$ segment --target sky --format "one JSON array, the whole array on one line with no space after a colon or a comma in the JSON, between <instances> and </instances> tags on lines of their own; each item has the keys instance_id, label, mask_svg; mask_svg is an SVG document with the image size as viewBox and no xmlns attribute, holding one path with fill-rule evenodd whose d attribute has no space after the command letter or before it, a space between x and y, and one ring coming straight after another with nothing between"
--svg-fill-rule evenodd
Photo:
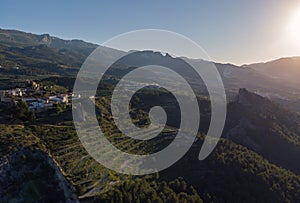
<instances>
[{"instance_id":1,"label":"sky","mask_svg":"<svg viewBox=\"0 0 300 203\"><path fill-rule=\"evenodd\" d=\"M292 25L299 28L291 32L288 28L298 12L300 17L300 0L294 0L250 0L235 0L219 1L215 0L181 1L177 0L161 1L140 0L124 1L59 1L29 0L25 1L7 0L2 0L0 4L0 28L7 29L13 29L40 34L47 33L65 39L79 39L100 44L113 37L122 33L140 29L162 29L172 31L184 35L199 44L208 54L212 60L224 63L231 63L239 65L266 61L288 56L300 56L300 40L295 39L300 35L300 20Z\"/></svg>"}]
</instances>

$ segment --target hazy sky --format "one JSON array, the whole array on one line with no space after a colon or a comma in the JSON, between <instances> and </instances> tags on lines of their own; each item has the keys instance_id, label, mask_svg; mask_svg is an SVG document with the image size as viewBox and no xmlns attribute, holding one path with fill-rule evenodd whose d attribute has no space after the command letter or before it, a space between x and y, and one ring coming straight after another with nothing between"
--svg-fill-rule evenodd
<instances>
[{"instance_id":1,"label":"hazy sky","mask_svg":"<svg viewBox=\"0 0 300 203\"><path fill-rule=\"evenodd\" d=\"M152 1L148 0L124 1L29 1L2 0L0 4L0 28L16 29L34 33L46 33L66 39L76 38L100 44L114 36L122 33L138 29L153 28L170 30L187 36L203 47L211 58L216 61L240 64L264 61L285 56L300 55L300 40L292 39L296 36L286 30L298 9L300 14L300 0L237 0L215 1L211 0L195 1ZM300 27L300 22L296 22L296 26Z\"/></svg>"}]
</instances>

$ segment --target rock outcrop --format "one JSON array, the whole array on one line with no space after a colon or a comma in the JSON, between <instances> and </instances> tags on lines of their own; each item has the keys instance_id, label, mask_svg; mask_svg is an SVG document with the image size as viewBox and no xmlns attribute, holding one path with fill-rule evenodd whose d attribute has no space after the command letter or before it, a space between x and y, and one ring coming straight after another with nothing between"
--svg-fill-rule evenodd
<instances>
[{"instance_id":1,"label":"rock outcrop","mask_svg":"<svg viewBox=\"0 0 300 203\"><path fill-rule=\"evenodd\" d=\"M5 157L2 157L0 161L0 202L8 202L12 201L19 202L29 201L36 202L65 202L72 203L79 202L74 188L66 179L56 162L46 152L38 150L34 150L27 148L23 148Z\"/></svg>"}]
</instances>

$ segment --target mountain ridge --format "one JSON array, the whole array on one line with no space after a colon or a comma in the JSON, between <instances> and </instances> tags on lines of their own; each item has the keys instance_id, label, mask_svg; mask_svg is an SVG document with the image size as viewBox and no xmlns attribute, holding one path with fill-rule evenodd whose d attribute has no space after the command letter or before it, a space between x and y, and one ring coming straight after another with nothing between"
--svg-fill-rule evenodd
<instances>
[{"instance_id":1,"label":"mountain ridge","mask_svg":"<svg viewBox=\"0 0 300 203\"><path fill-rule=\"evenodd\" d=\"M16 29L6 29L0 28L0 43L1 43L5 42L1 40L1 35L3 35L3 33L14 33L32 36L35 38L40 40L40 43L36 42L38 44L47 44L50 40L50 44L53 43L52 40L62 41L66 44L70 43L77 43L82 45L89 46L95 48L101 45L91 42L88 42L84 40L75 38L73 39L65 39L55 36L50 35L52 34L46 33L38 34L30 32L18 30ZM210 62L221 65L230 65L241 68L246 67L253 66L251 65L265 64L282 60L292 60L296 59L300 60L300 56L292 56L288 57L283 57L277 58L263 62L256 62L247 64L237 65L233 63L229 62L225 62L209 61ZM178 58L185 58L191 60L204 60L202 59L196 59L183 56L182 56ZM59 48L59 45L52 45L53 48ZM133 51L132 49L129 53ZM26 45L26 43L23 44Z\"/></svg>"},{"instance_id":2,"label":"mountain ridge","mask_svg":"<svg viewBox=\"0 0 300 203\"><path fill-rule=\"evenodd\" d=\"M30 45L46 44L50 45L53 41L54 40L61 41L61 40L66 42L64 43L70 43L74 42L77 43L81 43L81 45L85 44L87 46L97 47L99 45L89 42L83 41L85 40L75 39L67 40L54 36L51 35L47 33L39 34L17 30L15 29L4 29L0 28L0 41L1 43L5 43L13 45L21 45L25 46L29 44ZM19 39L17 38L20 37L23 36L23 39L28 39L28 41L20 42L21 41L16 42L14 41ZM3 40L4 37L8 37L9 34L10 40L9 38L10 43L7 42Z\"/></svg>"},{"instance_id":3,"label":"mountain ridge","mask_svg":"<svg viewBox=\"0 0 300 203\"><path fill-rule=\"evenodd\" d=\"M124 55L122 51L90 43L80 40L65 40L46 34L37 35L15 30L8 30L0 29L0 67L0 73L6 77L17 76L33 76L38 77L53 76L62 77L66 76L75 77L82 64L91 52L98 47L99 47L107 60ZM209 62L202 59L190 59L186 57L179 57L173 58L168 55L162 56L163 60L169 61L173 61L177 59L183 59L187 61L197 68L210 63L214 63L221 76L229 98L233 98L240 87L244 87L252 91L265 95L282 103L286 103L294 109L300 112L300 106L297 105L300 93L298 74L300 78L300 71L296 74L290 74L290 79L278 80L269 74L275 72L269 69L265 72L259 68L252 66L238 66L228 63ZM285 60L293 60L289 58Z\"/></svg>"}]
</instances>

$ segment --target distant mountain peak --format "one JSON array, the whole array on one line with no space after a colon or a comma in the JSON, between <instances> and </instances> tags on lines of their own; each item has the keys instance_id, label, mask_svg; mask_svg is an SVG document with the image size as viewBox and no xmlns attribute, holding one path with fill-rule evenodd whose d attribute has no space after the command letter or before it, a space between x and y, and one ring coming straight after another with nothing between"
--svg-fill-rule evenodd
<instances>
[{"instance_id":1,"label":"distant mountain peak","mask_svg":"<svg viewBox=\"0 0 300 203\"><path fill-rule=\"evenodd\" d=\"M37 46L43 44L49 46L50 48L61 49L67 49L72 51L76 51L82 53L87 56L88 55L95 49L99 46L82 40L75 39L71 40L64 40L57 37L52 36L49 34L39 34L41 35L14 30L10 30L0 29L0 44L3 45L10 47L18 47Z\"/></svg>"}]
</instances>

